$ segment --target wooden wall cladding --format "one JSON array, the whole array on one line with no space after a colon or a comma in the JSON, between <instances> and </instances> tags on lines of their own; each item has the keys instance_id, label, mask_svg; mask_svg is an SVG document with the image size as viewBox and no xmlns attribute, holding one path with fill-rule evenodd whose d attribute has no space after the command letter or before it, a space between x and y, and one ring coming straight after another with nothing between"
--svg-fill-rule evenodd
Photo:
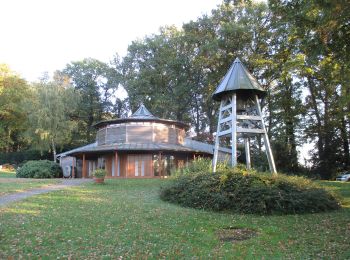
<instances>
[{"instance_id":1,"label":"wooden wall cladding","mask_svg":"<svg viewBox=\"0 0 350 260\"><path fill-rule=\"evenodd\" d=\"M113 156L114 155L108 155L104 156L105 158L105 168L107 172L107 176L109 177L112 176L112 160L114 159Z\"/></svg>"},{"instance_id":2,"label":"wooden wall cladding","mask_svg":"<svg viewBox=\"0 0 350 260\"><path fill-rule=\"evenodd\" d=\"M118 154L118 155L120 158L120 177L124 177L126 176L127 168L127 155L125 154Z\"/></svg>"},{"instance_id":3,"label":"wooden wall cladding","mask_svg":"<svg viewBox=\"0 0 350 260\"><path fill-rule=\"evenodd\" d=\"M183 144L185 136L185 130L176 127L172 125L168 125L159 123L140 123L136 124L135 123L131 124L125 124L109 126L98 130L96 138L97 144L101 145L119 143L152 143L150 142L160 143Z\"/></svg>"},{"instance_id":4,"label":"wooden wall cladding","mask_svg":"<svg viewBox=\"0 0 350 260\"><path fill-rule=\"evenodd\" d=\"M177 129L179 128L175 129L177 130L177 143L183 145L184 143L186 133L185 130L181 129Z\"/></svg>"},{"instance_id":5,"label":"wooden wall cladding","mask_svg":"<svg viewBox=\"0 0 350 260\"><path fill-rule=\"evenodd\" d=\"M131 155L127 155L127 177L150 177L154 176L153 172L153 168L152 155L148 154L135 154Z\"/></svg>"},{"instance_id":6,"label":"wooden wall cladding","mask_svg":"<svg viewBox=\"0 0 350 260\"><path fill-rule=\"evenodd\" d=\"M140 125L127 125L126 129L127 133L127 142L132 143L132 142L139 143L149 143L153 141L153 129L151 125L146 126Z\"/></svg>"},{"instance_id":7,"label":"wooden wall cladding","mask_svg":"<svg viewBox=\"0 0 350 260\"><path fill-rule=\"evenodd\" d=\"M173 144L177 144L178 142L178 138L177 134L178 134L175 128L169 128L168 131L168 142Z\"/></svg>"},{"instance_id":8,"label":"wooden wall cladding","mask_svg":"<svg viewBox=\"0 0 350 260\"><path fill-rule=\"evenodd\" d=\"M157 124L157 125L154 126L154 142L158 142L163 143L161 142L168 143L169 141L168 142L169 138L168 139L169 132L169 128L166 126Z\"/></svg>"},{"instance_id":9,"label":"wooden wall cladding","mask_svg":"<svg viewBox=\"0 0 350 260\"><path fill-rule=\"evenodd\" d=\"M119 126L107 127L107 131L106 142L107 144L118 143L124 143L126 140L126 127L125 125L121 125Z\"/></svg>"}]
</instances>

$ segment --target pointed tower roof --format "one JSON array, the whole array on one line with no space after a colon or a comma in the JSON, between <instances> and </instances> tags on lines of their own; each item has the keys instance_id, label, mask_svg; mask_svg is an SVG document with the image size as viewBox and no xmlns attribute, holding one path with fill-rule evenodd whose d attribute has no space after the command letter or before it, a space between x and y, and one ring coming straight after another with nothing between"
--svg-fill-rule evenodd
<instances>
[{"instance_id":1,"label":"pointed tower roof","mask_svg":"<svg viewBox=\"0 0 350 260\"><path fill-rule=\"evenodd\" d=\"M140 106L130 117L130 118L147 119L160 119L156 117L144 106L144 105L142 102Z\"/></svg>"},{"instance_id":2,"label":"pointed tower roof","mask_svg":"<svg viewBox=\"0 0 350 260\"><path fill-rule=\"evenodd\" d=\"M212 97L215 101L220 101L223 96L232 92L239 92L246 95L249 94L255 94L262 98L265 94L265 91L260 85L256 79L245 67L237 57L228 71L216 89Z\"/></svg>"},{"instance_id":3,"label":"pointed tower roof","mask_svg":"<svg viewBox=\"0 0 350 260\"><path fill-rule=\"evenodd\" d=\"M155 116L143 105L145 104L141 104L139 108L129 117L124 118L120 118L109 120L101 121L93 125L97 128L99 128L113 124L117 124L133 122L156 122L171 125L175 125L181 128L188 129L189 129L189 125L179 121L167 119L162 119Z\"/></svg>"}]
</instances>

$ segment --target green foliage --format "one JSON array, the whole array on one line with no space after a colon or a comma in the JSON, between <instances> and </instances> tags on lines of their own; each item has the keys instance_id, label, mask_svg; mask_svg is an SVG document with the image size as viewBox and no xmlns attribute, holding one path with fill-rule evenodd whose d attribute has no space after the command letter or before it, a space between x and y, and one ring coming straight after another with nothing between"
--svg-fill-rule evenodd
<instances>
[{"instance_id":1,"label":"green foliage","mask_svg":"<svg viewBox=\"0 0 350 260\"><path fill-rule=\"evenodd\" d=\"M198 158L188 163L188 166L182 168L174 169L171 174L171 176L177 176L181 175L194 174L204 172L208 172L212 170L212 160L207 158ZM230 168L229 167L227 163L228 162L219 162L217 165L217 171L222 171Z\"/></svg>"},{"instance_id":2,"label":"green foliage","mask_svg":"<svg viewBox=\"0 0 350 260\"><path fill-rule=\"evenodd\" d=\"M59 164L56 163L52 161L44 160L41 160L37 161L30 161L26 162L23 166L18 169L17 168L16 177L19 178L39 178L37 179L46 178L57 178L62 177L62 170Z\"/></svg>"},{"instance_id":3,"label":"green foliage","mask_svg":"<svg viewBox=\"0 0 350 260\"><path fill-rule=\"evenodd\" d=\"M79 99L79 92L75 91L69 83L68 79L60 78L55 80L51 82L43 80L39 83L34 85L32 89L33 99L26 102L25 103L28 113L28 122L29 128L27 132L27 135L30 140L32 145L43 151L52 151L55 160L57 146L61 147L71 141L72 131L77 126L76 122L72 119L72 113L77 107Z\"/></svg>"},{"instance_id":4,"label":"green foliage","mask_svg":"<svg viewBox=\"0 0 350 260\"><path fill-rule=\"evenodd\" d=\"M76 61L66 65L66 68L57 74L63 77L68 77L77 91L81 94L81 98L78 104L78 108L76 111L76 116L80 118L78 127L80 132L78 134L80 138L84 138L88 142L95 139L95 131L93 124L103 119L105 114L110 113L113 109L112 97L119 84L119 77L115 70L105 63L95 59L89 58L80 61Z\"/></svg>"},{"instance_id":5,"label":"green foliage","mask_svg":"<svg viewBox=\"0 0 350 260\"><path fill-rule=\"evenodd\" d=\"M319 187L307 179L299 177L292 177L280 174L276 176L264 173L256 172L249 172L245 168L240 166L233 169L217 173L205 172L195 172L192 174L183 175L178 176L168 184L162 187L160 195L161 199L188 207L218 211L230 211L239 213L260 214L288 214L321 212L338 209L340 208L340 204L334 195Z\"/></svg>"},{"instance_id":6,"label":"green foliage","mask_svg":"<svg viewBox=\"0 0 350 260\"><path fill-rule=\"evenodd\" d=\"M91 174L96 178L104 178L107 174L106 170L102 169L97 169Z\"/></svg>"},{"instance_id":7,"label":"green foliage","mask_svg":"<svg viewBox=\"0 0 350 260\"><path fill-rule=\"evenodd\" d=\"M172 27L162 28L159 33L131 43L127 55L116 65L123 77L123 83L128 92L132 109L142 100L157 115L179 120L190 121L197 135L202 135L208 128L210 136L215 132L217 116L217 104L213 103L211 95L235 57L239 57L267 91L267 96L263 108L268 113L267 122L269 135L275 148L276 163L281 171L292 173L301 170L298 160L298 147L311 140L317 142L313 158L315 172L325 178L331 178L336 169L350 167L349 136L350 89L348 85L349 79L349 45L344 43L349 30L348 25L350 5L344 1L285 1L273 0L268 3L248 1L226 1L211 13L183 25L182 30ZM261 153L261 140L252 140L252 146ZM265 165L255 165L263 169ZM256 162L265 163L257 158Z\"/></svg>"},{"instance_id":8,"label":"green foliage","mask_svg":"<svg viewBox=\"0 0 350 260\"><path fill-rule=\"evenodd\" d=\"M295 100L285 103L287 110L280 110L284 115L292 114L301 108L307 112L301 126L304 130L303 139L314 140L317 149L313 152L312 162L315 173L326 179L332 179L337 169L345 169L350 167L349 136L350 121L348 116L350 111L350 94L349 81L350 69L349 44L345 43L348 39L349 31L349 26L347 22L350 18L350 2L341 0L327 1L310 0L288 1L270 0L269 5L274 19L278 28L286 28L285 37L288 41L290 51L297 54L299 61L294 68L294 74L292 88L300 83L307 94L305 103L293 107ZM293 138L293 132L287 132L285 136ZM290 125L289 130L293 129L293 121ZM291 114L291 106L293 109Z\"/></svg>"},{"instance_id":9,"label":"green foliage","mask_svg":"<svg viewBox=\"0 0 350 260\"><path fill-rule=\"evenodd\" d=\"M22 135L26 128L26 112L22 105L21 106L23 98L28 98L28 87L27 82L14 72L10 70L8 66L4 64L0 64L0 151L7 152L11 152L16 150L24 145L25 141Z\"/></svg>"},{"instance_id":10,"label":"green foliage","mask_svg":"<svg viewBox=\"0 0 350 260\"><path fill-rule=\"evenodd\" d=\"M22 164L24 162L31 160L42 160L49 159L53 156L50 153L46 152L41 152L38 150L23 150L23 151L4 153L0 153L0 164L4 164L7 163L12 164L18 166Z\"/></svg>"}]
</instances>

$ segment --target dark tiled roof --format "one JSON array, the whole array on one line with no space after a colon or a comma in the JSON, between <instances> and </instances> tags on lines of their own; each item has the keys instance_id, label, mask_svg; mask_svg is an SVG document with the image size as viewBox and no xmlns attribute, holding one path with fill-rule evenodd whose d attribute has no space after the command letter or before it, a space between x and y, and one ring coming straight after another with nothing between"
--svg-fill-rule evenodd
<instances>
[{"instance_id":1,"label":"dark tiled roof","mask_svg":"<svg viewBox=\"0 0 350 260\"><path fill-rule=\"evenodd\" d=\"M181 145L162 143L122 143L107 145L103 145L97 146L97 142L89 145L74 149L66 152L57 156L64 156L76 154L85 152L88 153L97 152L120 151L166 151L187 152L199 152L208 153L210 152L197 149L192 149L192 148Z\"/></svg>"},{"instance_id":2,"label":"dark tiled roof","mask_svg":"<svg viewBox=\"0 0 350 260\"><path fill-rule=\"evenodd\" d=\"M91 144L74 149L60 154L56 156L60 157L82 153L87 153L117 151L164 151L187 152L193 152L200 153L213 154L213 150L214 146L210 144L205 143L193 140L189 138L185 138L184 145L180 145L164 143L120 143L108 145L102 145L98 146L96 142ZM230 149L220 147L219 150L225 153L231 153Z\"/></svg>"},{"instance_id":3,"label":"dark tiled roof","mask_svg":"<svg viewBox=\"0 0 350 260\"><path fill-rule=\"evenodd\" d=\"M237 57L233 63L228 71L216 89L213 95L213 99L219 101L223 95L228 94L231 92L238 92L251 93L256 94L261 97L265 95L265 91L260 85L256 79L245 67Z\"/></svg>"}]
</instances>

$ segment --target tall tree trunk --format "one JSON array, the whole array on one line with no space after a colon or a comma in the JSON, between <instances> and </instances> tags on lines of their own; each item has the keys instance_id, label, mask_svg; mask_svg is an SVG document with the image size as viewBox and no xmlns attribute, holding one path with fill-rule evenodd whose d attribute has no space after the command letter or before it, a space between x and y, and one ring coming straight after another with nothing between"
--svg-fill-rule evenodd
<instances>
[{"instance_id":1,"label":"tall tree trunk","mask_svg":"<svg viewBox=\"0 0 350 260\"><path fill-rule=\"evenodd\" d=\"M332 148L332 138L333 134L330 117L330 105L329 98L330 94L326 89L324 100L324 127L323 131L324 141L324 148L322 156L320 158L322 164L323 162L323 166L321 169L323 173L323 175L326 179L330 179L332 177L332 173L331 170L335 167L332 167L333 160L330 155L334 155L334 152Z\"/></svg>"},{"instance_id":2,"label":"tall tree trunk","mask_svg":"<svg viewBox=\"0 0 350 260\"><path fill-rule=\"evenodd\" d=\"M324 140L322 127L322 123L320 113L317 105L316 98L315 85L312 78L311 77L307 77L308 81L308 87L310 92L311 100L311 105L314 111L314 112L316 119L317 132L318 142L317 140L318 156L320 160L321 156L323 159L324 145Z\"/></svg>"},{"instance_id":3,"label":"tall tree trunk","mask_svg":"<svg viewBox=\"0 0 350 260\"><path fill-rule=\"evenodd\" d=\"M346 121L344 115L341 120L341 127L340 127L343 144L344 156L344 165L345 169L348 169L350 165L350 161L349 146L348 134L346 126Z\"/></svg>"},{"instance_id":4,"label":"tall tree trunk","mask_svg":"<svg viewBox=\"0 0 350 260\"><path fill-rule=\"evenodd\" d=\"M6 153L9 153L10 151L11 137L11 131L9 128L8 133L7 142L6 149Z\"/></svg>"},{"instance_id":5,"label":"tall tree trunk","mask_svg":"<svg viewBox=\"0 0 350 260\"><path fill-rule=\"evenodd\" d=\"M56 146L53 138L52 137L51 142L52 150L54 161L55 163L57 161L57 157Z\"/></svg>"},{"instance_id":6,"label":"tall tree trunk","mask_svg":"<svg viewBox=\"0 0 350 260\"><path fill-rule=\"evenodd\" d=\"M288 153L290 160L289 162L291 171L297 170L298 166L298 159L297 155L296 142L294 125L291 118L286 122L286 140L287 140L286 144L288 145Z\"/></svg>"}]
</instances>

